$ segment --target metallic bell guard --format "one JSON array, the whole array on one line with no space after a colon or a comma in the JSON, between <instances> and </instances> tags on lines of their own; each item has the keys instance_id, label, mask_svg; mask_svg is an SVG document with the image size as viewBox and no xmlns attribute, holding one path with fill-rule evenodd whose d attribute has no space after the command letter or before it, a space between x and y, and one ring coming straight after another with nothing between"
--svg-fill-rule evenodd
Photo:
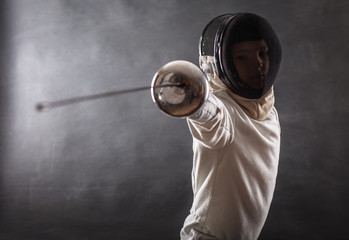
<instances>
[{"instance_id":1,"label":"metallic bell guard","mask_svg":"<svg viewBox=\"0 0 349 240\"><path fill-rule=\"evenodd\" d=\"M166 64L157 71L153 78L151 86L151 94L154 102L163 113L173 117L182 118L194 115L199 111L208 98L209 90L209 85L205 75L201 69L191 62L180 60L176 60ZM178 84L178 86L169 87L165 88L156 86L168 85L171 84Z\"/></svg>"}]
</instances>

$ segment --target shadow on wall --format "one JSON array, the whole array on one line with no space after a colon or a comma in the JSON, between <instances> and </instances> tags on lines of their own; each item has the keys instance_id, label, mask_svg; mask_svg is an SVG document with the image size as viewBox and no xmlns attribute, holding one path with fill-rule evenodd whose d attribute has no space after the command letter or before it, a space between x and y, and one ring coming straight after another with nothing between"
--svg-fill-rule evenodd
<instances>
[{"instance_id":1,"label":"shadow on wall","mask_svg":"<svg viewBox=\"0 0 349 240\"><path fill-rule=\"evenodd\" d=\"M10 86L8 77L9 55L8 27L8 2L9 1L5 0L0 2L0 58L0 127L0 189L0 226L1 228L3 207L2 204L4 196L3 191L3 186L4 178L3 180L4 172L4 166L6 155L7 143L6 139L8 134L7 132L8 126L7 128L9 98L8 97L9 91L8 87Z\"/></svg>"}]
</instances>

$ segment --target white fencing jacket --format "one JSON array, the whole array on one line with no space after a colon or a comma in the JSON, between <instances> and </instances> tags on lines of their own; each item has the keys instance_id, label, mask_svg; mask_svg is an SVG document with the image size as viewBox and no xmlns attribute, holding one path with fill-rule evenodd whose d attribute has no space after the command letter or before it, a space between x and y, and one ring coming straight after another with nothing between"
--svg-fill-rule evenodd
<instances>
[{"instance_id":1,"label":"white fencing jacket","mask_svg":"<svg viewBox=\"0 0 349 240\"><path fill-rule=\"evenodd\" d=\"M275 186L278 166L280 145L280 127L276 109L272 107L264 120L256 120L248 116L225 90L210 92L209 100L200 116L187 119L189 128L193 137L193 158L192 185L194 196L192 207L181 231L181 239L203 239L238 240L243 239L250 240L257 239L265 222L271 203Z\"/></svg>"}]
</instances>

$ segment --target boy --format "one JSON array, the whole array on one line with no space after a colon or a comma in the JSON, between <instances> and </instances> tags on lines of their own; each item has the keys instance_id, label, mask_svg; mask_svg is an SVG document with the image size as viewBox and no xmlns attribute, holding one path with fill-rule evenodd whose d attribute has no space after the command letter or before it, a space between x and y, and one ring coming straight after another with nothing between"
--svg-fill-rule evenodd
<instances>
[{"instance_id":1,"label":"boy","mask_svg":"<svg viewBox=\"0 0 349 240\"><path fill-rule=\"evenodd\" d=\"M275 33L267 21L257 15L249 13L239 13L220 16L214 19L206 26L201 37L200 46L200 66L205 73L209 81L211 89L208 99L199 112L187 118L188 125L193 137L193 162L192 181L194 196L192 207L181 231L181 239L214 239L227 240L246 239L250 240L258 238L268 213L274 191L279 157L280 143L280 128L277 113L274 104L273 84L278 71L281 58L281 48Z\"/></svg>"}]
</instances>

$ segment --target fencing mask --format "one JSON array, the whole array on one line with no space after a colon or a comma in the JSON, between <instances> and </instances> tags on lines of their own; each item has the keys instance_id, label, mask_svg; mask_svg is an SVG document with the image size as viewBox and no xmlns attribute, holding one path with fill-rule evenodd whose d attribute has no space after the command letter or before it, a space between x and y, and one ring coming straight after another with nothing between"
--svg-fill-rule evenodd
<instances>
[{"instance_id":1,"label":"fencing mask","mask_svg":"<svg viewBox=\"0 0 349 240\"><path fill-rule=\"evenodd\" d=\"M215 70L203 69L204 72L216 72L223 83L234 93L245 98L252 99L258 99L265 95L272 87L279 69L281 58L281 46L277 36L269 23L263 18L255 14L249 13L237 13L235 14L226 14L215 18L205 27L202 33L199 46L200 56L211 56L214 60L212 66Z\"/></svg>"}]
</instances>

